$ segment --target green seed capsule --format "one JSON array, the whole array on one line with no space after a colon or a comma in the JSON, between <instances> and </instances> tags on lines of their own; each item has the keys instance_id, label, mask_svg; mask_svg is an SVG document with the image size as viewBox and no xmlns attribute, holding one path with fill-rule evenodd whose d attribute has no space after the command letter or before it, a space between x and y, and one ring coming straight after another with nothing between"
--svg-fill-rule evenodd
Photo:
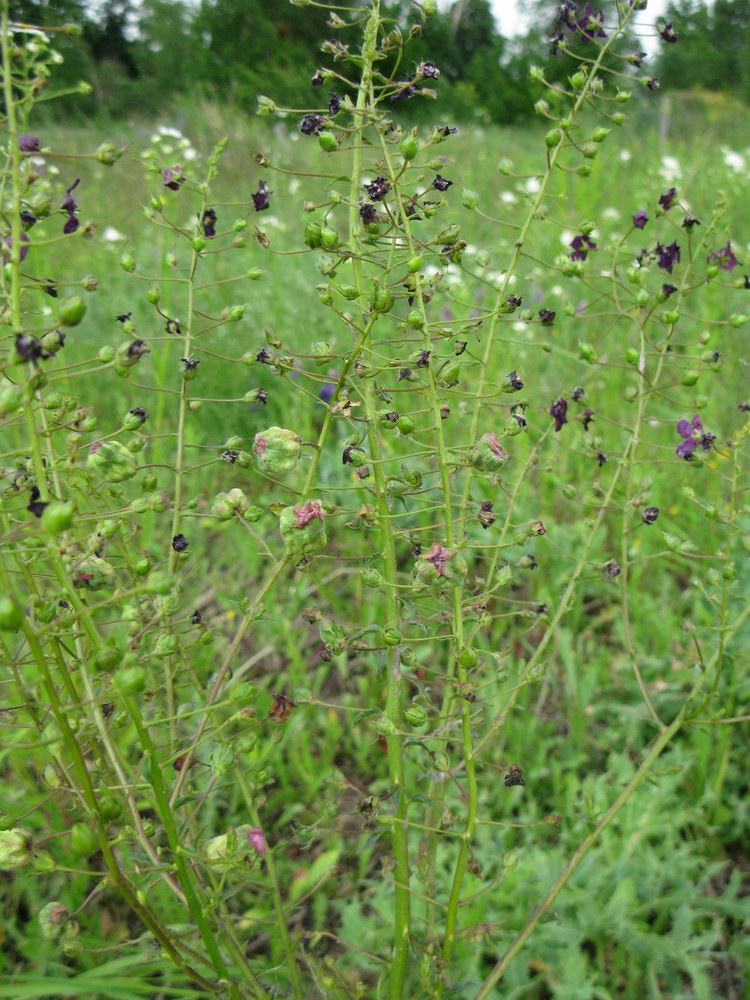
<instances>
[{"instance_id":1,"label":"green seed capsule","mask_svg":"<svg viewBox=\"0 0 750 1000\"><path fill-rule=\"evenodd\" d=\"M400 149L405 159L409 161L413 160L416 156L419 150L419 145L416 139L412 136L408 136L401 141L400 145Z\"/></svg>"},{"instance_id":2,"label":"green seed capsule","mask_svg":"<svg viewBox=\"0 0 750 1000\"><path fill-rule=\"evenodd\" d=\"M24 621L24 613L12 597L5 597L0 597L0 631L16 631L20 629Z\"/></svg>"},{"instance_id":3,"label":"green seed capsule","mask_svg":"<svg viewBox=\"0 0 750 1000\"><path fill-rule=\"evenodd\" d=\"M332 132L326 131L321 131L318 138L320 148L325 152L335 152L338 148L338 141L336 137Z\"/></svg>"},{"instance_id":4,"label":"green seed capsule","mask_svg":"<svg viewBox=\"0 0 750 1000\"><path fill-rule=\"evenodd\" d=\"M57 535L71 527L73 520L73 508L71 503L55 502L50 502L44 510L42 516L42 526L47 533L53 536Z\"/></svg>"},{"instance_id":5,"label":"green seed capsule","mask_svg":"<svg viewBox=\"0 0 750 1000\"><path fill-rule=\"evenodd\" d=\"M75 296L65 300L60 304L58 312L58 324L62 326L75 326L79 324L85 315L87 308L85 301L81 296Z\"/></svg>"},{"instance_id":6,"label":"green seed capsule","mask_svg":"<svg viewBox=\"0 0 750 1000\"><path fill-rule=\"evenodd\" d=\"M94 829L87 823L80 822L73 825L70 832L71 847L75 854L83 858L87 858L94 854L99 847L99 843Z\"/></svg>"},{"instance_id":7,"label":"green seed capsule","mask_svg":"<svg viewBox=\"0 0 750 1000\"><path fill-rule=\"evenodd\" d=\"M128 695L139 694L145 689L147 677L145 668L141 666L133 666L119 671L115 677L115 684L118 690L124 695Z\"/></svg>"},{"instance_id":8,"label":"green seed capsule","mask_svg":"<svg viewBox=\"0 0 750 1000\"><path fill-rule=\"evenodd\" d=\"M404 716L409 725L416 727L424 725L427 720L427 713L421 706L413 705L404 710Z\"/></svg>"}]
</instances>

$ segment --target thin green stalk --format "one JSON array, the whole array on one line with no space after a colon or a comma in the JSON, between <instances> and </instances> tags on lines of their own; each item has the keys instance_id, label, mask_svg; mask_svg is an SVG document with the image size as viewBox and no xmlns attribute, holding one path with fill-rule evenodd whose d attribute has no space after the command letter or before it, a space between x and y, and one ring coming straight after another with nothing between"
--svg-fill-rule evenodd
<instances>
[{"instance_id":1,"label":"thin green stalk","mask_svg":"<svg viewBox=\"0 0 750 1000\"><path fill-rule=\"evenodd\" d=\"M203 902L198 896L192 872L186 863L175 820L168 798L161 770L162 765L151 737L148 727L144 721L137 702L132 696L126 695L124 699L141 741L144 753L150 765L150 782L154 792L156 807L165 830L176 869L189 911L195 921L204 944L219 977L229 981L230 975L213 931L206 918ZM248 981L256 997L263 997L264 993L254 974ZM242 1000L237 986L232 985L229 991L234 1000Z\"/></svg>"},{"instance_id":2,"label":"thin green stalk","mask_svg":"<svg viewBox=\"0 0 750 1000\"><path fill-rule=\"evenodd\" d=\"M294 949L289 932L274 855L274 849L266 842L266 854L264 860L271 886L271 890L277 926L280 934L285 957L291 980L292 988L296 1000L304 1000L304 994ZM244 774L239 769L235 774L247 806L250 819L254 826L263 830L259 812Z\"/></svg>"}]
</instances>

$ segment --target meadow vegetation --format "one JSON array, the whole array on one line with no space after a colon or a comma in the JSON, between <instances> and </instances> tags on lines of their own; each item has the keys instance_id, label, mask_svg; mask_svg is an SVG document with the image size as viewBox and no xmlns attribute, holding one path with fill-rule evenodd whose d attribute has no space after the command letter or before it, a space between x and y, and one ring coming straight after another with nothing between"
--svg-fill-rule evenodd
<instances>
[{"instance_id":1,"label":"meadow vegetation","mask_svg":"<svg viewBox=\"0 0 750 1000\"><path fill-rule=\"evenodd\" d=\"M626 56L631 3L571 4L559 32L579 67L555 87L532 65L537 123L505 129L450 120L441 108L439 66L416 59L375 0L335 23L306 107L287 110L261 95L256 117L209 103L181 107L166 119L93 124L35 115L34 103L54 89L56 36L15 29L3 0L3 122L0 425L0 762L0 889L3 901L0 997L311 997L741 998L748 985L747 733L750 590L748 481L750 260L748 111L726 98L663 98ZM434 90L429 123L411 125L408 90ZM380 52L397 75L379 74Z\"/></svg>"}]
</instances>

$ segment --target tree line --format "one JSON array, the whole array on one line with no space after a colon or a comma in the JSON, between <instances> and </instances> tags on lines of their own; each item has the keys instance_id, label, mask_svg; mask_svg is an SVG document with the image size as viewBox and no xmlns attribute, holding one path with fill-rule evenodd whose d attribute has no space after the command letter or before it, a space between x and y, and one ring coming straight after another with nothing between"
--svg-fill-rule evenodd
<instances>
[{"instance_id":1,"label":"tree line","mask_svg":"<svg viewBox=\"0 0 750 1000\"><path fill-rule=\"evenodd\" d=\"M278 104L302 109L318 102L309 82L317 67L331 59L320 52L323 42L345 36L328 22L326 12L317 7L274 0L108 0L12 0L12 16L19 21L47 25L76 23L82 26L82 39L59 35L58 46L65 60L56 79L71 87L84 79L93 86L88 101L71 103L79 114L132 115L135 108L148 117L183 99L201 97L252 111L258 94L270 94ZM529 63L542 64L549 80L564 80L574 64L554 46L560 8L558 0L531 0L531 19L524 34L507 39L497 30L489 0L453 0L422 26L420 11L408 0L387 0L383 5L395 32L415 35L404 63L395 68L394 55L379 65L384 73L396 69L407 77L413 64L429 59L439 66L441 113L457 119L503 124L527 119L540 93L528 73ZM677 43L664 43L649 65L649 75L658 76L663 88L727 90L750 102L750 4L745 0L717 0L709 5L698 0L672 0L667 17L675 24ZM421 100L404 102L414 119L435 113ZM340 8L359 6L352 0L340 0Z\"/></svg>"}]
</instances>

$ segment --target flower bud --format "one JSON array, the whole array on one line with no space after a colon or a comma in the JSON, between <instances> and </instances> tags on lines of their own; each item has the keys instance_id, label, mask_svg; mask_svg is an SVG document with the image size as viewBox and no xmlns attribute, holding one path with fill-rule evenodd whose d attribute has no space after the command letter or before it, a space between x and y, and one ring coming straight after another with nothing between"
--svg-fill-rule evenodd
<instances>
[{"instance_id":1,"label":"flower bud","mask_svg":"<svg viewBox=\"0 0 750 1000\"><path fill-rule=\"evenodd\" d=\"M685 372L684 372L681 378L681 384L688 387L697 384L699 377L699 372L694 370L690 370Z\"/></svg>"},{"instance_id":2,"label":"flower bud","mask_svg":"<svg viewBox=\"0 0 750 1000\"><path fill-rule=\"evenodd\" d=\"M336 151L338 148L338 141L334 133L327 131L321 131L318 136L319 145L322 151L330 153Z\"/></svg>"},{"instance_id":3,"label":"flower bud","mask_svg":"<svg viewBox=\"0 0 750 1000\"><path fill-rule=\"evenodd\" d=\"M468 189L464 189L462 193L462 205L469 210L473 210L477 208L479 200L478 192Z\"/></svg>"},{"instance_id":4,"label":"flower bud","mask_svg":"<svg viewBox=\"0 0 750 1000\"><path fill-rule=\"evenodd\" d=\"M124 153L125 149L116 146L110 142L103 142L97 149L95 155L95 159L102 164L110 166L114 164Z\"/></svg>"},{"instance_id":5,"label":"flower bud","mask_svg":"<svg viewBox=\"0 0 750 1000\"><path fill-rule=\"evenodd\" d=\"M210 760L213 776L217 778L229 773L235 769L237 762L234 752L228 746L220 746L215 749L211 755Z\"/></svg>"},{"instance_id":6,"label":"flower bud","mask_svg":"<svg viewBox=\"0 0 750 1000\"><path fill-rule=\"evenodd\" d=\"M132 254L126 253L121 256L119 263L122 269L128 273L133 273L136 268L136 261Z\"/></svg>"},{"instance_id":7,"label":"flower bud","mask_svg":"<svg viewBox=\"0 0 750 1000\"><path fill-rule=\"evenodd\" d=\"M69 939L74 937L79 931L78 923L70 918L70 912L66 906L59 901L55 900L48 903L40 910L38 919L43 937L49 940Z\"/></svg>"},{"instance_id":8,"label":"flower bud","mask_svg":"<svg viewBox=\"0 0 750 1000\"><path fill-rule=\"evenodd\" d=\"M545 137L545 145L549 148L554 148L562 141L562 133L558 128L553 128L548 131Z\"/></svg>"},{"instance_id":9,"label":"flower bud","mask_svg":"<svg viewBox=\"0 0 750 1000\"><path fill-rule=\"evenodd\" d=\"M241 682L232 686L229 693L229 697L233 704L243 707L250 705L257 699L257 688L249 682Z\"/></svg>"}]
</instances>

